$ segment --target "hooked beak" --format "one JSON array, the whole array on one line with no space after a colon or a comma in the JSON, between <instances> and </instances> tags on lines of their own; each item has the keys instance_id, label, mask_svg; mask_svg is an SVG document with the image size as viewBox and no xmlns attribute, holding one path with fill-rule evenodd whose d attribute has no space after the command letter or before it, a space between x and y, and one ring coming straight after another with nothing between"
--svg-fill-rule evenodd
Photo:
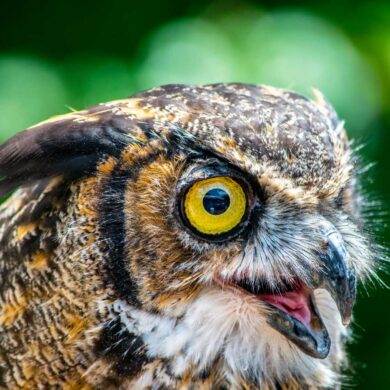
<instances>
[{"instance_id":1,"label":"hooked beak","mask_svg":"<svg viewBox=\"0 0 390 390\"><path fill-rule=\"evenodd\" d=\"M260 280L251 280L247 278L234 278L228 283L243 292L248 293L267 304L270 310L267 320L270 326L282 334L307 354L316 358L325 358L329 354L331 342L328 332L322 320L315 301L314 290L319 289L327 290L336 303L341 316L342 322L345 326L349 324L356 293L356 279L353 270L349 269L346 262L347 254L342 237L335 227L328 222L324 222L320 228L326 246L319 256L322 266L312 272L309 284L305 284L298 278L293 284L282 286L276 290L271 290L264 287L264 283Z\"/></svg>"},{"instance_id":2,"label":"hooked beak","mask_svg":"<svg viewBox=\"0 0 390 390\"><path fill-rule=\"evenodd\" d=\"M334 226L329 223L323 225L322 230L325 238L326 246L326 250L320 254L320 259L323 267L317 271L313 272L311 284L308 288L310 292L307 299L308 305L311 311L311 322L304 324L279 308L277 309L278 315L276 316L271 315L269 323L293 342L305 352L310 355L317 358L324 358L329 354L331 342L329 335L318 311L313 293L314 289L323 289L327 290L337 305L343 325L346 326L350 324L352 313L352 309L356 296L356 279L354 271L349 269L346 263L347 253L341 236Z\"/></svg>"},{"instance_id":3,"label":"hooked beak","mask_svg":"<svg viewBox=\"0 0 390 390\"><path fill-rule=\"evenodd\" d=\"M323 288L328 291L334 300L339 310L343 325L347 326L350 323L352 315L352 310L356 297L356 278L354 272L348 269L346 262L346 258L347 254L340 234L334 229L329 229L326 233L327 241L327 253L320 256L324 266L323 271L319 273L318 278L319 283L318 288Z\"/></svg>"}]
</instances>

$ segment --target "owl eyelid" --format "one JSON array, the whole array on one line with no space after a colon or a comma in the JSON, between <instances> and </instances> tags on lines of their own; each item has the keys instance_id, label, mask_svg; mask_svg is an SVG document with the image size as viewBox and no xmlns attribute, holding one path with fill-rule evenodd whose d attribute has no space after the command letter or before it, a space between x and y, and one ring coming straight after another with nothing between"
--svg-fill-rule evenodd
<instances>
[{"instance_id":1,"label":"owl eyelid","mask_svg":"<svg viewBox=\"0 0 390 390\"><path fill-rule=\"evenodd\" d=\"M229 164L224 164L217 159L199 160L199 159L192 162L189 167L185 168L182 173L182 177L178 180L177 188L179 196L184 194L188 188L198 181L210 179L216 177L229 177L237 181L242 185L244 189L248 189L251 195L254 193L251 185L244 174L239 170Z\"/></svg>"},{"instance_id":2,"label":"owl eyelid","mask_svg":"<svg viewBox=\"0 0 390 390\"><path fill-rule=\"evenodd\" d=\"M236 180L242 181L250 188L253 200L257 198L262 205L265 205L267 197L260 185L257 177L248 172L243 170L243 168L236 164L225 156L217 152L217 151L205 149L202 154L200 153L192 156L192 158L188 158L187 163L189 165L198 166L201 168L214 162L219 167L225 167L226 171L221 172L221 174L202 178L201 180L218 176L229 176Z\"/></svg>"},{"instance_id":3,"label":"owl eyelid","mask_svg":"<svg viewBox=\"0 0 390 390\"><path fill-rule=\"evenodd\" d=\"M199 171L205 173L197 180L201 180L217 176L227 176L240 179L248 183L250 183L256 179L242 169L242 168L235 164L224 156L221 156L212 152L205 150L204 153L194 154L186 159L182 177L189 177L194 176L194 180L188 180L188 182L193 181L195 182L198 177L195 173Z\"/></svg>"}]
</instances>

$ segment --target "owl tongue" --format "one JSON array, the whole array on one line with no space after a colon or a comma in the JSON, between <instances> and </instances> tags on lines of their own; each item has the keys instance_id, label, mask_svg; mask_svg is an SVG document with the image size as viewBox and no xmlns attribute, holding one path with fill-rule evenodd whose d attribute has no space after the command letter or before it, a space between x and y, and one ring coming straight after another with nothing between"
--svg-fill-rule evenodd
<instances>
[{"instance_id":1,"label":"owl tongue","mask_svg":"<svg viewBox=\"0 0 390 390\"><path fill-rule=\"evenodd\" d=\"M288 292L280 294L259 294L258 298L274 306L290 315L306 325L310 324L311 318L311 311L309 307L309 296L304 289L298 289L300 290Z\"/></svg>"}]
</instances>

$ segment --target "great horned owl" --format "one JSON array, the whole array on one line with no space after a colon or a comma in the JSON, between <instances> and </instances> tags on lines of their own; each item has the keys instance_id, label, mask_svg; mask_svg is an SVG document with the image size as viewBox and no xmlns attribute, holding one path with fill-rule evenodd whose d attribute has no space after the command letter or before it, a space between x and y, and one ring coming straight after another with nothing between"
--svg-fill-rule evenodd
<instances>
[{"instance_id":1,"label":"great horned owl","mask_svg":"<svg viewBox=\"0 0 390 390\"><path fill-rule=\"evenodd\" d=\"M0 386L15 389L318 389L338 387L345 358L344 346L355 296L355 283L375 273L373 245L364 233L356 163L340 119L318 91L313 101L288 90L244 84L218 84L201 86L169 85L148 90L127 99L114 101L53 118L24 131L0 147L0 196L19 188L2 206L0 214Z\"/></svg>"}]
</instances>

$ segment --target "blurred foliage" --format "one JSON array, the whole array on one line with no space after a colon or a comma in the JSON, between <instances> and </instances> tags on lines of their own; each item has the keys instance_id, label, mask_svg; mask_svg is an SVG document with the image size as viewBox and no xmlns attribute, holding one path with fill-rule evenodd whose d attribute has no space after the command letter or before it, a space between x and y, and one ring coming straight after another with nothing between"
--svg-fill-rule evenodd
<instances>
[{"instance_id":1,"label":"blurred foliage","mask_svg":"<svg viewBox=\"0 0 390 390\"><path fill-rule=\"evenodd\" d=\"M19 2L3 1L0 6L0 142L18 131L50 116L104 101L126 97L139 90L166 83L200 83L236 81L270 84L294 89L310 96L312 86L321 89L345 120L350 135L366 145L362 152L364 160L377 162L377 166L366 175L366 189L381 200L386 211L390 202L390 154L387 150L390 139L390 5L388 1L287 1L218 1L194 0L185 2L177 0L134 2L124 0L94 1L58 0L54 3L40 0ZM369 287L368 292L360 295L356 313L355 342L350 348L352 355L353 376L350 382L360 389L390 389L390 317L386 308L389 303L388 290ZM382 218L378 225L384 245L390 242L389 230ZM389 282L390 278L383 273L382 278Z\"/></svg>"}]
</instances>

